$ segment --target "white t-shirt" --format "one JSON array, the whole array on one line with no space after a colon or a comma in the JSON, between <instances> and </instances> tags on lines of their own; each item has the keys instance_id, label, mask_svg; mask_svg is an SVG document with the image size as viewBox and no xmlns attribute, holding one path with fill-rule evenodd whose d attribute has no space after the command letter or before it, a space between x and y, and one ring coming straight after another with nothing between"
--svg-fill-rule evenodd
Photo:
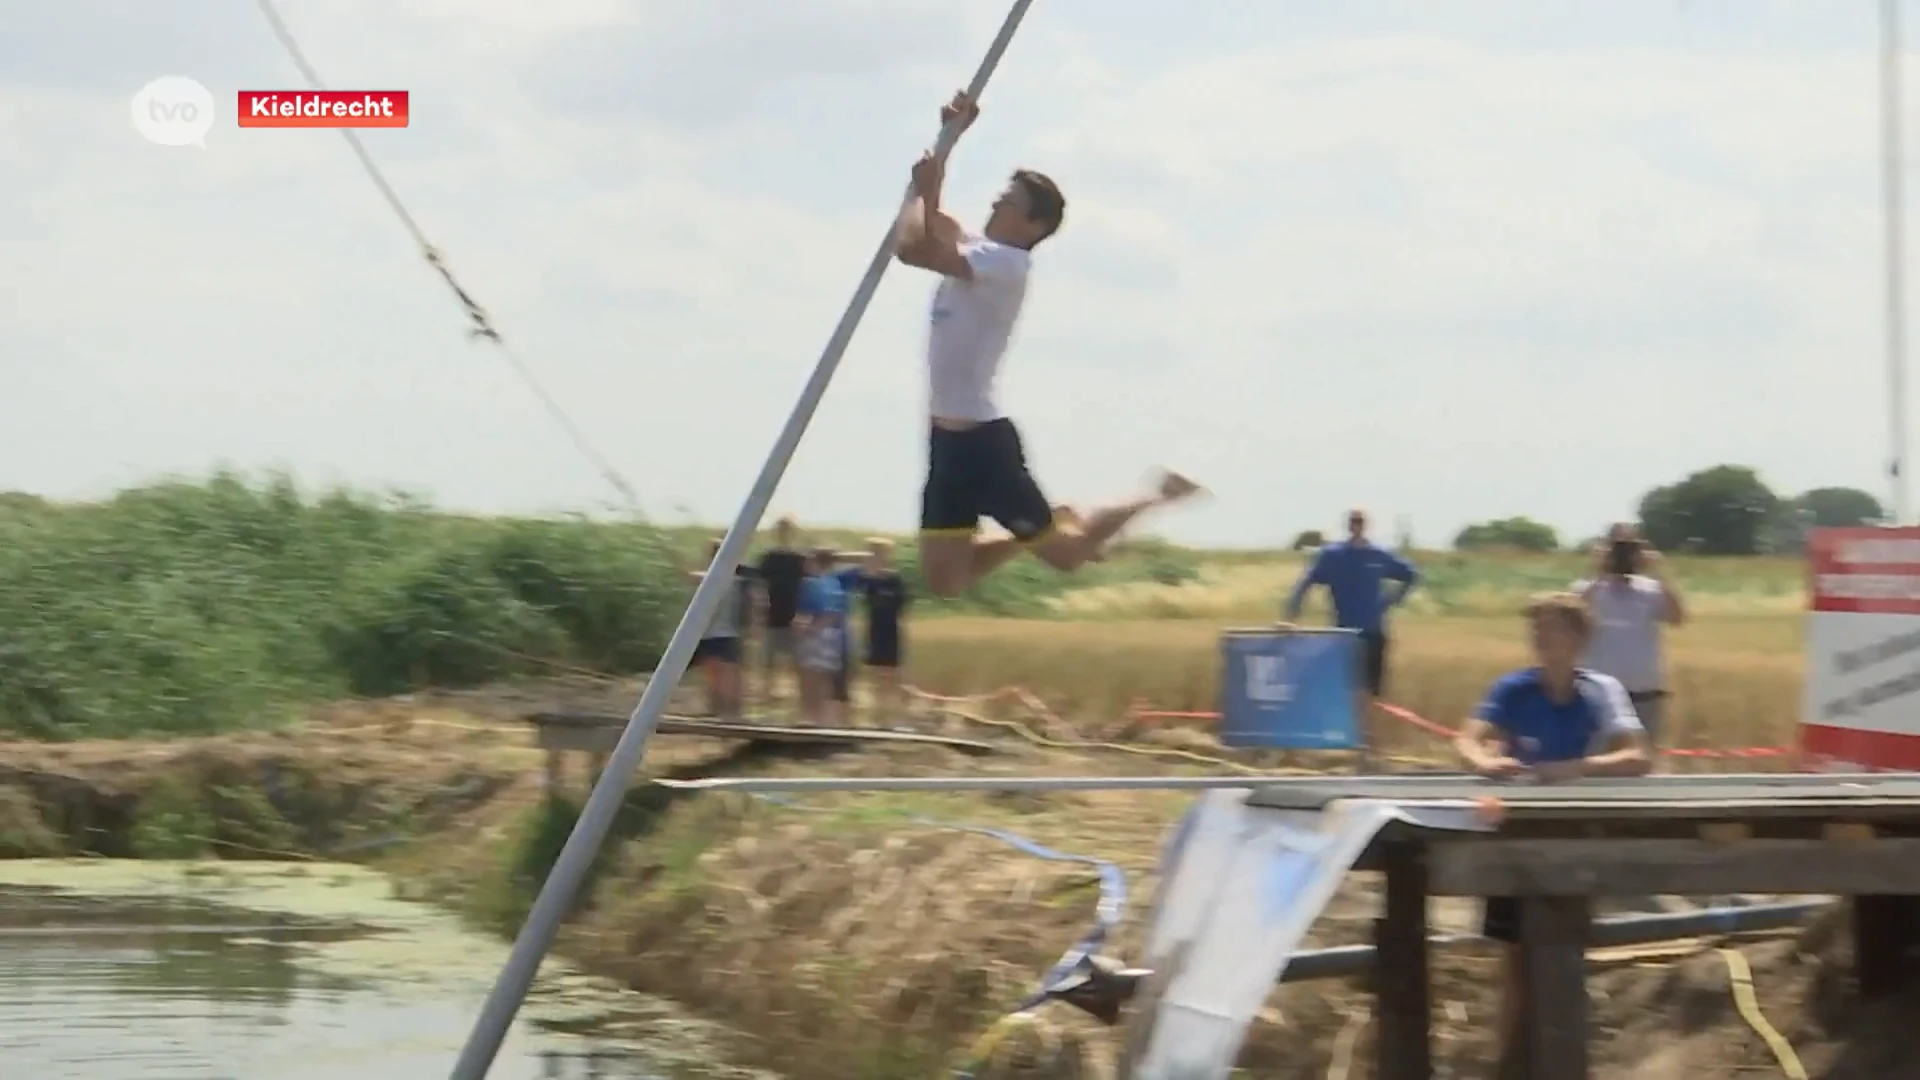
<instances>
[{"instance_id":1,"label":"white t-shirt","mask_svg":"<svg viewBox=\"0 0 1920 1080\"><path fill-rule=\"evenodd\" d=\"M720 602L716 607L702 636L703 640L739 637L739 614L743 606L744 597L740 576L735 573Z\"/></svg>"},{"instance_id":2,"label":"white t-shirt","mask_svg":"<svg viewBox=\"0 0 1920 1080\"><path fill-rule=\"evenodd\" d=\"M1661 631L1666 610L1666 595L1659 581L1644 575L1628 575L1624 580L1609 578L1576 582L1573 590L1583 593L1594 616L1595 628L1582 665L1618 679L1629 692L1646 692L1665 689L1661 650Z\"/></svg>"},{"instance_id":3,"label":"white t-shirt","mask_svg":"<svg viewBox=\"0 0 1920 1080\"><path fill-rule=\"evenodd\" d=\"M983 422L1001 418L995 386L1000 363L1008 347L1024 298L1030 261L1030 252L967 233L959 245L974 274L970 281L944 277L933 297L927 350L930 415L950 419Z\"/></svg>"}]
</instances>

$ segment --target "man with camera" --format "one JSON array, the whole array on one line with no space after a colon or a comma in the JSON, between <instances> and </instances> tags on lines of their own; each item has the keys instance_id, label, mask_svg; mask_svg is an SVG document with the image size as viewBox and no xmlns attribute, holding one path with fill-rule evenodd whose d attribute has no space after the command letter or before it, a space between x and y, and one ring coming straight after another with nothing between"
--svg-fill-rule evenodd
<instances>
[{"instance_id":1,"label":"man with camera","mask_svg":"<svg viewBox=\"0 0 1920 1080\"><path fill-rule=\"evenodd\" d=\"M1596 548L1598 563L1596 576L1574 583L1573 588L1587 603L1595 620L1594 632L1584 656L1584 667L1616 678L1625 687L1652 745L1658 742L1667 695L1662 644L1662 627L1682 625L1686 615L1677 587L1663 574L1660 554L1640 538L1634 526L1622 522L1611 527L1606 542Z\"/></svg>"}]
</instances>

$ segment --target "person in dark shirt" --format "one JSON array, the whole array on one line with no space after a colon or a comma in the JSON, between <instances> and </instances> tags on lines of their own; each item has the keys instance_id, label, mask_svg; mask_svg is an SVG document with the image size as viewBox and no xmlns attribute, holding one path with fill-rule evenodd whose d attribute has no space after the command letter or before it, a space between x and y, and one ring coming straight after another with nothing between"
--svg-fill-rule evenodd
<instances>
[{"instance_id":1,"label":"person in dark shirt","mask_svg":"<svg viewBox=\"0 0 1920 1080\"><path fill-rule=\"evenodd\" d=\"M871 539L859 587L865 601L867 641L865 664L873 671L875 704L890 707L896 719L906 713L906 702L900 671L903 661L903 620L911 599L910 591L893 562L893 541L883 538Z\"/></svg>"},{"instance_id":2,"label":"person in dark shirt","mask_svg":"<svg viewBox=\"0 0 1920 1080\"><path fill-rule=\"evenodd\" d=\"M763 688L762 699L771 702L777 695L777 675L783 657L798 679L797 645L794 626L802 584L808 573L805 556L797 547L797 524L790 515L776 522L776 545L763 553L755 572L764 633L762 643Z\"/></svg>"}]
</instances>

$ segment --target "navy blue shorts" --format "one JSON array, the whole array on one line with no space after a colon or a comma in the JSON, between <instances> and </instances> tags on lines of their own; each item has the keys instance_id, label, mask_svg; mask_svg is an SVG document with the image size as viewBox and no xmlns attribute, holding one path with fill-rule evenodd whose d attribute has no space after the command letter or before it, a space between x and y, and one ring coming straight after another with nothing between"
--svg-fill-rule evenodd
<instances>
[{"instance_id":1,"label":"navy blue shorts","mask_svg":"<svg viewBox=\"0 0 1920 1080\"><path fill-rule=\"evenodd\" d=\"M897 627L890 629L881 629L877 627L869 631L865 661L869 667L890 668L901 667L902 657L901 635Z\"/></svg>"},{"instance_id":2,"label":"navy blue shorts","mask_svg":"<svg viewBox=\"0 0 1920 1080\"><path fill-rule=\"evenodd\" d=\"M961 431L931 426L927 478L923 493L920 529L926 535L974 535L981 517L992 518L1017 539L1030 542L1046 533L1053 525L1052 507L1028 469L1021 438L1011 421L1002 417Z\"/></svg>"},{"instance_id":3,"label":"navy blue shorts","mask_svg":"<svg viewBox=\"0 0 1920 1080\"><path fill-rule=\"evenodd\" d=\"M703 639L697 644L690 663L697 665L709 660L728 663L738 663L740 659L740 640L736 637L717 637Z\"/></svg>"}]
</instances>

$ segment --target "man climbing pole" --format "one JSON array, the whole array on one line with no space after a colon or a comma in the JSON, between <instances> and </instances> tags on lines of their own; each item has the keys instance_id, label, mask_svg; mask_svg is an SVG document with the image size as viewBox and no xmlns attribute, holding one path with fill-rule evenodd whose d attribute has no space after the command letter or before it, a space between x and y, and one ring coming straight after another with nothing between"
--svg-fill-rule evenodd
<instances>
[{"instance_id":1,"label":"man climbing pole","mask_svg":"<svg viewBox=\"0 0 1920 1080\"><path fill-rule=\"evenodd\" d=\"M1143 512L1191 497L1201 489L1189 478L1164 470L1149 494L1083 515L1058 515L1030 473L1020 434L997 404L996 378L1023 304L1033 248L1057 231L1064 218L1064 198L1054 181L1038 171L1018 169L995 201L981 233L972 233L940 208L946 160L929 151L912 167L913 195L898 223L896 253L901 262L942 275L933 299L927 350L930 423L928 472L922 500L920 539L922 570L931 592L953 598L1027 549L1059 571L1072 571L1100 557L1101 548ZM977 116L977 104L959 92L941 112L942 124L968 128ZM976 535L982 516L996 520L1010 535L991 539Z\"/></svg>"}]
</instances>

